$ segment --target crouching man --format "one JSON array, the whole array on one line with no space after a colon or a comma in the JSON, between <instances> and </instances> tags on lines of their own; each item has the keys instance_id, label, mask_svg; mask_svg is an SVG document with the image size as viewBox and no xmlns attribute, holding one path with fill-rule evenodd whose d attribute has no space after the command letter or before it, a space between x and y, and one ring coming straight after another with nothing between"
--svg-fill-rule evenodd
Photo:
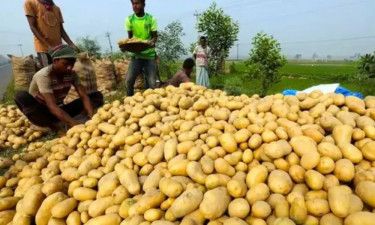
<instances>
[{"instance_id":1,"label":"crouching man","mask_svg":"<svg viewBox=\"0 0 375 225\"><path fill-rule=\"evenodd\" d=\"M85 89L81 84L78 75L72 70L76 60L76 54L74 49L67 45L59 45L51 50L50 54L53 61L53 64L46 67L36 73L33 78L30 87L29 92L25 91L21 91L16 94L14 98L16 104L26 117L35 125L42 127L48 127L54 130L59 129L60 121L72 127L80 123L72 118L85 111L88 118L92 118L95 109L103 104L103 95L99 92L95 92L87 96ZM69 91L72 85L73 85L80 97L80 98L64 106L63 102Z\"/></svg>"}]
</instances>

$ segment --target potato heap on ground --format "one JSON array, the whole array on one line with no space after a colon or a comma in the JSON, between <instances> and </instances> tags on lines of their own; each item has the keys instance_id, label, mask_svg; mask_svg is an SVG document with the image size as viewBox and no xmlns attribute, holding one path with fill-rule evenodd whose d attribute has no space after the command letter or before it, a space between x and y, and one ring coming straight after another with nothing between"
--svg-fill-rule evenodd
<instances>
[{"instance_id":1,"label":"potato heap on ground","mask_svg":"<svg viewBox=\"0 0 375 225\"><path fill-rule=\"evenodd\" d=\"M25 116L21 113L17 107L13 105L5 106L0 106L0 151L5 148L10 147L17 149L23 145L28 143L34 141L42 136L42 131L37 131L33 128L32 128L30 123Z\"/></svg>"},{"instance_id":2,"label":"potato heap on ground","mask_svg":"<svg viewBox=\"0 0 375 225\"><path fill-rule=\"evenodd\" d=\"M227 96L224 92L184 83L180 88L168 87L164 89L149 90L124 99L124 105L117 101L103 106L93 118L84 125L77 126L67 131L67 136L44 144L36 142L27 152L13 157L16 162L0 180L0 224L22 225L27 224L46 225L59 224L76 225L80 224L95 225L243 225L291 225L295 224L316 225L369 225L375 223L374 209L375 205L375 98L367 98L365 102L356 98L333 94L323 95L318 92L290 97L279 95L268 96L262 99L256 96Z\"/></svg>"}]
</instances>

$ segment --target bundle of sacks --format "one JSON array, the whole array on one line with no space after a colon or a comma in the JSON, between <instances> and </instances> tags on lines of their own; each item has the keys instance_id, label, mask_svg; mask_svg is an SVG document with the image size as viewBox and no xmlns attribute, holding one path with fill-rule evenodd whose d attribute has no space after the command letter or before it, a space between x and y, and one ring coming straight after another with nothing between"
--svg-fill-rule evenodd
<instances>
[{"instance_id":1,"label":"bundle of sacks","mask_svg":"<svg viewBox=\"0 0 375 225\"><path fill-rule=\"evenodd\" d=\"M87 52L83 52L78 54L76 63L75 64L73 70L76 72L80 79L82 85L85 87L87 94L91 94L97 91L97 86L95 70L93 64L90 59L89 55ZM78 98L79 98L79 96L77 92L74 88L71 88L71 89L66 97L64 101L67 104L73 101Z\"/></svg>"},{"instance_id":2,"label":"bundle of sacks","mask_svg":"<svg viewBox=\"0 0 375 225\"><path fill-rule=\"evenodd\" d=\"M0 105L0 151L6 148L11 147L16 149L29 142L32 142L39 138L43 135L43 132L38 129L30 123L25 116L21 113L17 107L13 105L5 106ZM2 166L0 162L0 169Z\"/></svg>"},{"instance_id":3,"label":"bundle of sacks","mask_svg":"<svg viewBox=\"0 0 375 225\"><path fill-rule=\"evenodd\" d=\"M369 97L364 101L354 97L347 97L337 94L324 95L319 92L288 97L278 94L260 98L256 96L228 96L220 90L213 90L187 83L177 88L169 86L165 89L148 90L130 97L103 106L92 119L83 125L75 126L67 132L67 136L45 143L34 143L27 151L12 158L15 163L0 180L0 224L27 224L48 225L52 224L123 225L201 225L205 224L216 225L291 225L295 224L316 225L367 225L375 223L375 121L375 98Z\"/></svg>"}]
</instances>

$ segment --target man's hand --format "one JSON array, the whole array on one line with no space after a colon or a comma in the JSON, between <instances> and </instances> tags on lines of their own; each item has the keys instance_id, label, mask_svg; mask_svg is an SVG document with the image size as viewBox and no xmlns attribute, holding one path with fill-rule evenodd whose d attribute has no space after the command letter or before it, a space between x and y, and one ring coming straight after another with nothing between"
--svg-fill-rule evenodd
<instances>
[{"instance_id":1,"label":"man's hand","mask_svg":"<svg viewBox=\"0 0 375 225\"><path fill-rule=\"evenodd\" d=\"M151 41L148 41L147 43L151 48L155 47L155 43L152 39Z\"/></svg>"}]
</instances>

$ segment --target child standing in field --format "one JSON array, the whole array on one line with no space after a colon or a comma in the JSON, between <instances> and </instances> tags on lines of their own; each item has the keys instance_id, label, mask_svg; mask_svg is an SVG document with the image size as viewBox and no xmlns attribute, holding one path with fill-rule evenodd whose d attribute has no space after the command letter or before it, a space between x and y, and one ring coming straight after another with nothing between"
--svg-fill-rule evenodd
<instances>
[{"instance_id":1,"label":"child standing in field","mask_svg":"<svg viewBox=\"0 0 375 225\"><path fill-rule=\"evenodd\" d=\"M208 87L210 86L208 70L208 62L210 49L207 45L207 42L206 37L202 36L200 39L200 44L195 48L194 53L194 57L196 60L196 84L199 85L203 86Z\"/></svg>"}]
</instances>

